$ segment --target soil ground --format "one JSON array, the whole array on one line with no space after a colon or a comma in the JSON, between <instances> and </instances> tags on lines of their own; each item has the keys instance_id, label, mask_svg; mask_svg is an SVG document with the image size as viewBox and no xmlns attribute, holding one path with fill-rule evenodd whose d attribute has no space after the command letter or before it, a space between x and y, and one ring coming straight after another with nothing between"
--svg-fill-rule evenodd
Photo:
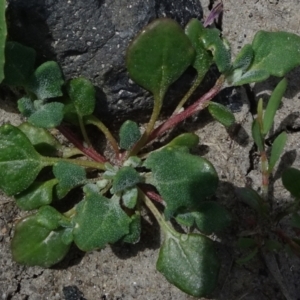
<instances>
[{"instance_id":1,"label":"soil ground","mask_svg":"<svg viewBox=\"0 0 300 300\"><path fill-rule=\"evenodd\" d=\"M23 300L86 299L129 300L133 299L146 300L184 300L193 299L168 283L160 273L154 269L161 240L159 230L151 218L145 220L143 233L139 244L123 246L117 245L88 253L83 253L74 248L64 260L53 268L47 269L21 266L12 261L9 246L15 222L23 215L16 207L12 199L0 193L0 299ZM279 79L272 78L263 83L254 85L248 92L241 88L233 91L233 99L241 104L235 115L241 127L232 139L222 126L208 119L203 114L181 126L181 130L195 130L200 137L200 152L213 163L217 170L221 181L217 195L218 200L233 213L233 225L223 235L217 238L218 251L222 264L218 286L213 299L238 300L267 300L300 299L300 260L289 256L284 252L274 255L260 255L243 267L235 263L236 259L246 254L235 247L236 240L247 228L247 222L254 214L248 207L237 201L233 187L241 187L250 183L254 188L258 188L260 181L256 156L253 152L253 143L250 137L250 129L253 116L250 111L253 100L262 97L266 99ZM247 0L241 1L223 0L225 8L222 26L224 35L232 45L232 50L235 55L243 45L251 42L256 31L261 29L273 31L284 30L300 34L300 2L296 0ZM283 103L276 117L272 135L282 130L288 130L288 142L281 162L271 184L273 209L277 209L291 201L291 197L282 187L280 176L284 166L291 165L300 168L299 150L300 130L299 124L300 92L300 67L288 75L289 85ZM0 102L0 124L7 123L18 125L21 121L17 113L16 104L11 102L9 98L1 97ZM200 1L207 15L209 1ZM284 220L279 226L285 228L288 220Z\"/></svg>"}]
</instances>

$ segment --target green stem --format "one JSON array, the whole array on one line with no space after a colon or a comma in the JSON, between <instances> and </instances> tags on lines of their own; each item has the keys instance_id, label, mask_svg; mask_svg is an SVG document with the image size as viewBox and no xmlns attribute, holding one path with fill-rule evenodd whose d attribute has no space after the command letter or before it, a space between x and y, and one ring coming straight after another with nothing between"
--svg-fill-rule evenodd
<instances>
[{"instance_id":1,"label":"green stem","mask_svg":"<svg viewBox=\"0 0 300 300\"><path fill-rule=\"evenodd\" d=\"M128 153L126 157L137 155L137 154L143 146L147 143L149 136L151 133L159 116L161 110L162 104L162 100L164 96L164 94L157 94L159 95L154 95L154 104L152 114L150 118L149 122L145 130L145 131L140 139Z\"/></svg>"},{"instance_id":2,"label":"green stem","mask_svg":"<svg viewBox=\"0 0 300 300\"><path fill-rule=\"evenodd\" d=\"M172 233L172 235L177 236L180 234L174 230L165 220L151 200L139 189L139 194L141 198L145 204L147 206L154 216L162 229L165 233Z\"/></svg>"},{"instance_id":3,"label":"green stem","mask_svg":"<svg viewBox=\"0 0 300 300\"><path fill-rule=\"evenodd\" d=\"M266 152L265 150L260 153L261 157L261 163L262 181L262 198L265 200L269 199L268 198L269 177L268 166L268 161Z\"/></svg>"},{"instance_id":4,"label":"green stem","mask_svg":"<svg viewBox=\"0 0 300 300\"><path fill-rule=\"evenodd\" d=\"M115 139L109 130L99 119L92 115L90 115L86 117L84 121L87 124L91 124L95 126L104 134L106 138L110 143L113 149L118 156L119 152L119 149L117 141Z\"/></svg>"},{"instance_id":5,"label":"green stem","mask_svg":"<svg viewBox=\"0 0 300 300\"><path fill-rule=\"evenodd\" d=\"M53 165L56 163L61 162L66 162L74 164L87 168L91 168L101 170L106 170L104 163L97 162L85 160L73 159L64 158L48 157L43 157L43 159L48 166Z\"/></svg>"},{"instance_id":6,"label":"green stem","mask_svg":"<svg viewBox=\"0 0 300 300\"><path fill-rule=\"evenodd\" d=\"M68 211L64 213L64 216L70 219L71 218L76 214L76 212L75 207L72 208Z\"/></svg>"},{"instance_id":7,"label":"green stem","mask_svg":"<svg viewBox=\"0 0 300 300\"><path fill-rule=\"evenodd\" d=\"M181 109L186 102L197 88L201 82L203 78L203 76L198 76L191 87L181 100L175 109L173 113L173 115L177 114Z\"/></svg>"},{"instance_id":8,"label":"green stem","mask_svg":"<svg viewBox=\"0 0 300 300\"><path fill-rule=\"evenodd\" d=\"M78 114L78 119L81 132L85 142L87 145L86 149L87 148L88 148L92 146L91 142L87 134L86 129L84 125L83 118L79 115Z\"/></svg>"}]
</instances>

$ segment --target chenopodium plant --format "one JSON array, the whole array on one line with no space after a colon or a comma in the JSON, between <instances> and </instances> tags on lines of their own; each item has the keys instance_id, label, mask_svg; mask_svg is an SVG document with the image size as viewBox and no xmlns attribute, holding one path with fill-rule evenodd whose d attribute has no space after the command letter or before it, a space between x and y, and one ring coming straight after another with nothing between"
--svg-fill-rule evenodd
<instances>
[{"instance_id":1,"label":"chenopodium plant","mask_svg":"<svg viewBox=\"0 0 300 300\"><path fill-rule=\"evenodd\" d=\"M272 94L264 111L263 106L263 99L259 99L257 106L257 115L252 124L252 136L260 156L261 180L260 193L248 187L236 189L236 191L241 200L247 204L256 211L257 215L254 225L256 225L256 230L252 230L250 236L242 237L238 239L238 246L243 249L249 249L249 254L237 261L242 265L252 259L260 250L265 251L277 251L282 250L284 245L288 252L300 256L300 243L299 239L290 236L279 228L278 224L285 216L291 215L291 226L296 229L300 229L299 202L299 194L300 171L294 168L287 168L282 175L282 182L284 187L297 199L288 206L282 209L278 212L272 208L272 202L269 194L270 178L275 167L283 152L287 139L287 133L284 131L278 134L273 140L271 146L267 147L266 138L272 128L275 116L287 87L287 81L284 77L277 85ZM274 236L277 236L282 242L281 244Z\"/></svg>"},{"instance_id":2,"label":"chenopodium plant","mask_svg":"<svg viewBox=\"0 0 300 300\"><path fill-rule=\"evenodd\" d=\"M282 76L300 63L298 53L300 38L294 34L279 32L258 32L251 45L246 45L232 63L228 42L221 38L218 29L206 29L197 19L192 19L183 30L176 22L170 19L158 19L147 26L129 45L126 56L126 64L130 78L153 94L153 110L149 121L142 134L137 123L128 120L120 127L118 142L106 126L93 114L96 100L94 87L86 78L75 78L65 84L56 62L46 62L34 70L33 65L35 54L33 50L14 43L7 43L6 54L5 84L22 86L27 95L18 101L18 108L28 121L17 127L7 124L0 128L0 187L6 194L14 196L19 207L24 210L38 210L17 222L12 243L13 257L18 263L48 267L58 262L65 256L73 242L83 251L90 251L118 241L126 243L138 243L141 230L141 208L145 205L157 220L164 234L164 239L158 257L157 268L170 282L188 294L198 297L209 295L216 287L220 264L210 234L223 230L230 222L230 214L215 201L208 200L215 193L218 183L218 176L212 164L204 158L192 154L188 151L199 143L198 136L192 133L181 134L158 149L147 152L147 145L183 120L207 107L212 116L226 126L230 126L235 122L233 114L225 106L209 101L224 88L264 80L271 75ZM190 66L196 68L197 76L190 89L179 103L172 116L155 128L168 87ZM195 103L184 108L186 101L199 85L207 72L214 63L221 74L215 85ZM106 138L114 155L107 157L94 150L86 128L89 124L99 129ZM82 190L82 199L66 212L58 209L58 204L75 188ZM55 126L74 146L65 147L52 135ZM68 123L79 126L82 139L71 129ZM26 53L27 61L18 62L21 52ZM174 229L174 222L183 226L181 233ZM200 233L190 233L186 228L197 228ZM62 93L62 85L67 94Z\"/></svg>"}]
</instances>

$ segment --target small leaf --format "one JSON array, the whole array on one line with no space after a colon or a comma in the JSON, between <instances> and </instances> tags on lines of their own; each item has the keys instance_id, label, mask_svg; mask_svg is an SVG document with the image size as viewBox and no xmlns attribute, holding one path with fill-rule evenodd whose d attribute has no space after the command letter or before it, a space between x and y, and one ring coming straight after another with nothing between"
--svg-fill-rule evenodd
<instances>
[{"instance_id":1,"label":"small leaf","mask_svg":"<svg viewBox=\"0 0 300 300\"><path fill-rule=\"evenodd\" d=\"M273 143L271 151L271 154L269 162L268 173L271 173L276 163L279 159L283 151L284 147L286 143L287 138L287 134L284 132L281 133L281 134L277 136Z\"/></svg>"},{"instance_id":2,"label":"small leaf","mask_svg":"<svg viewBox=\"0 0 300 300\"><path fill-rule=\"evenodd\" d=\"M94 87L92 83L87 79L82 77L74 79L73 79L69 82L68 89L68 93L75 106L77 113L81 116L85 116L89 115L93 113L95 108L95 103L96 99L95 96L96 92Z\"/></svg>"},{"instance_id":3,"label":"small leaf","mask_svg":"<svg viewBox=\"0 0 300 300\"><path fill-rule=\"evenodd\" d=\"M192 213L194 217L197 228L202 232L206 234L210 234L214 232L220 232L230 225L231 221L231 216L225 208L219 204L211 201L203 202L199 205L198 211Z\"/></svg>"},{"instance_id":4,"label":"small leaf","mask_svg":"<svg viewBox=\"0 0 300 300\"><path fill-rule=\"evenodd\" d=\"M37 98L41 100L62 96L61 88L64 82L61 71L59 65L53 61L49 61L44 63L37 68L34 73L30 78L27 84L27 88L35 94Z\"/></svg>"},{"instance_id":5,"label":"small leaf","mask_svg":"<svg viewBox=\"0 0 300 300\"><path fill-rule=\"evenodd\" d=\"M262 135L261 130L259 123L257 119L255 119L252 124L252 137L255 143L256 144L259 151L264 151L264 139Z\"/></svg>"},{"instance_id":6,"label":"small leaf","mask_svg":"<svg viewBox=\"0 0 300 300\"><path fill-rule=\"evenodd\" d=\"M0 127L0 188L8 195L13 195L23 191L30 186L37 176L42 168L47 165L42 159L42 157L37 153L27 137L20 129L8 124Z\"/></svg>"},{"instance_id":7,"label":"small leaf","mask_svg":"<svg viewBox=\"0 0 300 300\"><path fill-rule=\"evenodd\" d=\"M256 256L258 252L258 248L257 247L254 249L246 256L236 260L236 264L237 262L240 266L241 265L245 264L251 260Z\"/></svg>"},{"instance_id":8,"label":"small leaf","mask_svg":"<svg viewBox=\"0 0 300 300\"><path fill-rule=\"evenodd\" d=\"M52 103L47 103L34 112L28 119L29 122L34 125L38 127L45 128L53 128L59 125L63 119L63 112L64 106L62 103L56 102L50 102Z\"/></svg>"},{"instance_id":9,"label":"small leaf","mask_svg":"<svg viewBox=\"0 0 300 300\"><path fill-rule=\"evenodd\" d=\"M24 86L32 73L33 74L36 55L35 49L27 47L16 42L7 41L5 47L5 61L4 70L5 78L3 82L8 85L15 86Z\"/></svg>"},{"instance_id":10,"label":"small leaf","mask_svg":"<svg viewBox=\"0 0 300 300\"><path fill-rule=\"evenodd\" d=\"M190 211L186 212L181 212L177 213L175 218L178 223L184 226L186 226L190 227L194 225L195 221L195 217L193 216L193 212L189 212Z\"/></svg>"},{"instance_id":11,"label":"small leaf","mask_svg":"<svg viewBox=\"0 0 300 300\"><path fill-rule=\"evenodd\" d=\"M282 244L280 243L276 240L266 240L265 243L265 247L270 251L275 251L277 252L281 250L282 248Z\"/></svg>"},{"instance_id":12,"label":"small leaf","mask_svg":"<svg viewBox=\"0 0 300 300\"><path fill-rule=\"evenodd\" d=\"M191 42L196 52L196 55L194 60L193 67L197 70L198 76L198 77L202 77L206 74L210 67L213 61L213 57L212 56L207 50L204 45L202 38L204 35L206 30L200 21L196 19L191 19L185 28L185 34L187 35Z\"/></svg>"},{"instance_id":13,"label":"small leaf","mask_svg":"<svg viewBox=\"0 0 300 300\"><path fill-rule=\"evenodd\" d=\"M295 213L292 214L291 221L291 225L292 227L300 229L300 216L299 214L295 212Z\"/></svg>"},{"instance_id":14,"label":"small leaf","mask_svg":"<svg viewBox=\"0 0 300 300\"><path fill-rule=\"evenodd\" d=\"M132 120L126 120L122 125L119 132L120 142L120 147L123 149L128 150L132 147L133 147L136 142L140 139L141 135L139 128L136 122L130 121Z\"/></svg>"},{"instance_id":15,"label":"small leaf","mask_svg":"<svg viewBox=\"0 0 300 300\"><path fill-rule=\"evenodd\" d=\"M159 257L156 266L158 271L162 273L170 283L174 285L186 293L195 297L201 297L208 296L216 287L220 265L214 250L212 241L207 238L207 237L196 234L179 234L175 236L167 231L165 239L159 253Z\"/></svg>"},{"instance_id":16,"label":"small leaf","mask_svg":"<svg viewBox=\"0 0 300 300\"><path fill-rule=\"evenodd\" d=\"M265 205L264 201L261 197L257 192L250 188L236 188L236 190L235 190L237 195L240 199L242 201L248 205L253 209L256 210L259 214L263 214L268 211L266 210L268 209Z\"/></svg>"},{"instance_id":17,"label":"small leaf","mask_svg":"<svg viewBox=\"0 0 300 300\"><path fill-rule=\"evenodd\" d=\"M85 183L86 179L86 173L84 168L80 166L70 163L62 161L57 163L53 166L53 170L54 176L58 179L58 183L56 187L57 195L59 199L61 199L72 189L77 186Z\"/></svg>"},{"instance_id":18,"label":"small leaf","mask_svg":"<svg viewBox=\"0 0 300 300\"><path fill-rule=\"evenodd\" d=\"M242 75L234 77L233 84L235 86L239 86L255 82L260 82L266 80L270 75L266 70L260 69L258 70L249 70L245 73Z\"/></svg>"},{"instance_id":19,"label":"small leaf","mask_svg":"<svg viewBox=\"0 0 300 300\"><path fill-rule=\"evenodd\" d=\"M113 192L116 193L123 191L129 188L131 188L135 186L142 181L142 179L140 175L136 170L131 167L122 167L117 173L115 177L114 176L113 187Z\"/></svg>"},{"instance_id":20,"label":"small leaf","mask_svg":"<svg viewBox=\"0 0 300 300\"><path fill-rule=\"evenodd\" d=\"M233 69L240 69L244 72L248 69L252 62L254 57L254 52L252 47L250 44L246 44L241 50L236 57L234 62L232 66Z\"/></svg>"},{"instance_id":21,"label":"small leaf","mask_svg":"<svg viewBox=\"0 0 300 300\"><path fill-rule=\"evenodd\" d=\"M189 149L191 149L195 147L199 144L199 136L193 133L184 133L182 134L181 134L176 137L164 147L186 147Z\"/></svg>"},{"instance_id":22,"label":"small leaf","mask_svg":"<svg viewBox=\"0 0 300 300\"><path fill-rule=\"evenodd\" d=\"M50 206L44 206L40 208L35 216L38 223L44 227L50 230L54 230L60 227L61 226L66 226L66 224L69 228L71 225L70 221L64 216L60 213L54 208Z\"/></svg>"},{"instance_id":23,"label":"small leaf","mask_svg":"<svg viewBox=\"0 0 300 300\"><path fill-rule=\"evenodd\" d=\"M282 175L282 182L284 186L294 197L299 198L300 198L300 170L293 168L289 168L285 170Z\"/></svg>"},{"instance_id":24,"label":"small leaf","mask_svg":"<svg viewBox=\"0 0 300 300\"><path fill-rule=\"evenodd\" d=\"M277 31L278 32L274 32L258 31L255 36L252 43L252 47L254 51L254 59L251 65L249 70L263 70L271 75L281 77L285 76L291 70L299 65L300 65L300 57L299 53L300 43L300 38L298 35L290 33Z\"/></svg>"},{"instance_id":25,"label":"small leaf","mask_svg":"<svg viewBox=\"0 0 300 300\"><path fill-rule=\"evenodd\" d=\"M45 129L36 127L30 123L24 122L18 128L25 134L37 151L43 155L48 156L55 153L57 150L61 150L63 146L46 130Z\"/></svg>"},{"instance_id":26,"label":"small leaf","mask_svg":"<svg viewBox=\"0 0 300 300\"><path fill-rule=\"evenodd\" d=\"M54 230L51 230L40 224L37 219L36 215L32 215L25 218L18 222L15 228L15 233L11 243L13 259L18 263L33 266L39 266L47 268L57 263L62 260L69 250L70 244L66 244L63 240L63 236L66 230L66 229L60 227Z\"/></svg>"},{"instance_id":27,"label":"small leaf","mask_svg":"<svg viewBox=\"0 0 300 300\"><path fill-rule=\"evenodd\" d=\"M133 209L136 205L138 197L138 191L136 187L132 187L134 188L131 188L124 190L122 197L123 202L124 206L130 209Z\"/></svg>"},{"instance_id":28,"label":"small leaf","mask_svg":"<svg viewBox=\"0 0 300 300\"><path fill-rule=\"evenodd\" d=\"M136 214L135 214L131 216L131 222L129 226L129 234L125 235L122 241L128 243L135 244L140 241L141 227L141 219L140 215Z\"/></svg>"},{"instance_id":29,"label":"small leaf","mask_svg":"<svg viewBox=\"0 0 300 300\"><path fill-rule=\"evenodd\" d=\"M286 90L287 86L287 82L286 78L284 78L278 83L271 96L268 102L268 104L266 108L263 120L263 132L261 132L265 135L268 133L272 126L276 112L277 111L280 104L282 98Z\"/></svg>"},{"instance_id":30,"label":"small leaf","mask_svg":"<svg viewBox=\"0 0 300 300\"><path fill-rule=\"evenodd\" d=\"M208 107L208 109L210 113L213 117L215 119L219 122L226 127L229 127L235 123L235 118L231 110L226 107L225 106L215 102L210 101Z\"/></svg>"},{"instance_id":31,"label":"small leaf","mask_svg":"<svg viewBox=\"0 0 300 300\"><path fill-rule=\"evenodd\" d=\"M156 152L152 152L143 164L152 171L153 181L160 194L167 204L167 210L174 212L180 207L193 208L197 208L202 201L214 194L218 184L218 176L212 164L205 159L188 153L177 148L168 147Z\"/></svg>"},{"instance_id":32,"label":"small leaf","mask_svg":"<svg viewBox=\"0 0 300 300\"><path fill-rule=\"evenodd\" d=\"M194 58L195 52L189 40L178 23L170 19L164 18L155 20L147 26L144 30L140 32L129 46L127 50L126 59L126 64L130 77L137 83L154 94L155 98L162 99L169 86L176 81L192 62Z\"/></svg>"},{"instance_id":33,"label":"small leaf","mask_svg":"<svg viewBox=\"0 0 300 300\"><path fill-rule=\"evenodd\" d=\"M75 223L73 234L76 245L83 251L90 251L98 248L102 248L109 243L115 243L124 236L129 233L129 227L132 219L123 211L119 204L119 199L109 199L99 194L91 193L86 196L85 200L81 201L76 207L76 214L74 218L74 225Z\"/></svg>"},{"instance_id":34,"label":"small leaf","mask_svg":"<svg viewBox=\"0 0 300 300\"><path fill-rule=\"evenodd\" d=\"M33 103L31 99L27 97L22 97L22 98L18 100L18 109L23 116L26 117L30 117L36 110Z\"/></svg>"},{"instance_id":35,"label":"small leaf","mask_svg":"<svg viewBox=\"0 0 300 300\"><path fill-rule=\"evenodd\" d=\"M241 248L242 249L252 248L257 247L257 242L252 238L239 238L237 243L237 247Z\"/></svg>"},{"instance_id":36,"label":"small leaf","mask_svg":"<svg viewBox=\"0 0 300 300\"><path fill-rule=\"evenodd\" d=\"M57 185L57 179L53 179L48 181L42 182L36 182L32 184L29 188L15 196L17 206L23 210L32 210L41 207L41 206L50 204L52 202L53 194L53 188L56 183Z\"/></svg>"}]
</instances>

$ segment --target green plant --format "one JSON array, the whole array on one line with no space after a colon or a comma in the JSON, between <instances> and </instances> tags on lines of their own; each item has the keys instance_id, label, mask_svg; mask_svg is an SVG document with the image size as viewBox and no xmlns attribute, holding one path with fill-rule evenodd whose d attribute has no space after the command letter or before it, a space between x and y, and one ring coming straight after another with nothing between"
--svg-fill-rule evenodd
<instances>
[{"instance_id":1,"label":"green plant","mask_svg":"<svg viewBox=\"0 0 300 300\"><path fill-rule=\"evenodd\" d=\"M219 30L206 28L196 19L190 20L184 31L175 21L168 19L158 19L147 26L129 45L126 57L126 65L131 78L153 94L154 104L151 117L143 133L135 122L128 120L120 128L118 142L106 126L93 114L96 100L94 87L86 78L75 78L64 84L59 67L55 62L46 62L34 70L35 51L16 43L8 42L5 70L5 84L23 87L27 94L18 101L19 110L28 121L17 127L7 124L0 128L0 187L6 194L14 196L19 207L24 210L38 210L18 222L12 242L13 257L18 263L48 267L58 262L66 255L72 242L84 251L102 248L107 244L116 242L135 243L139 240L141 228L141 206L146 206L156 218L164 234L164 241L161 247L156 267L170 282L189 294L198 297L208 295L215 289L220 265L209 234L223 230L230 222L230 214L215 201L207 201L217 190L218 177L213 165L205 159L188 152L199 143L199 137L192 133L181 134L160 148L147 153L147 145L183 120L207 107L212 116L229 128L235 121L233 114L225 106L209 101L224 88L264 80L271 75L282 76L300 63L298 52L300 38L293 34L281 32L258 32L251 45L246 45L232 64L228 43L221 38ZM177 106L172 116L155 128L167 90L190 65L196 69L197 77L192 86ZM221 74L214 87L193 104L183 109L187 100L199 85L212 64L216 64ZM106 157L95 150L89 137L87 125L93 125L101 131L110 145L113 156ZM72 208L66 211L56 206L74 188L81 189L80 197ZM74 145L67 147L61 144L51 133L54 126ZM202 233L177 232L173 226L173 222L191 228L195 227ZM83 141L77 134L68 124L79 127ZM18 59L27 56L26 64L20 64ZM63 95L62 86L67 91ZM274 64L282 60L283 64Z\"/></svg>"}]
</instances>

